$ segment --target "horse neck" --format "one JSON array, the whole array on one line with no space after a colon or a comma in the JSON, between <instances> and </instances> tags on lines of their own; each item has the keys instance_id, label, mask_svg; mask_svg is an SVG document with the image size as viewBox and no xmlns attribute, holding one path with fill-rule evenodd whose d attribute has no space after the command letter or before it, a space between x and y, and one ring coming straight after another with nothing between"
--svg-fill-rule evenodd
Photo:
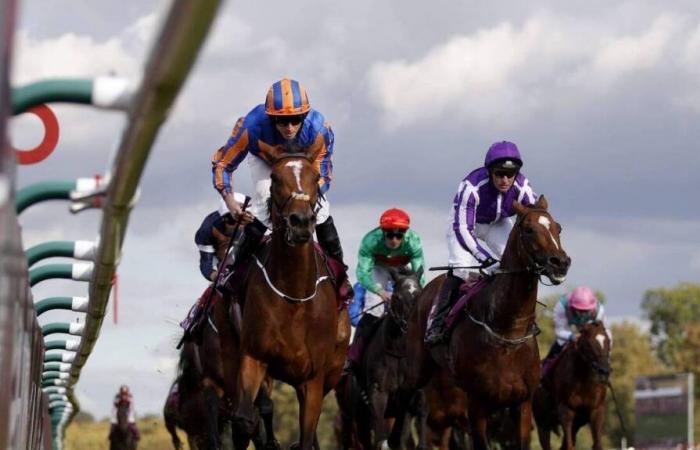
<instances>
[{"instance_id":1,"label":"horse neck","mask_svg":"<svg viewBox=\"0 0 700 450\"><path fill-rule=\"evenodd\" d=\"M315 288L317 273L320 269L320 263L317 268L315 250L312 241L292 247L286 243L282 232L273 232L271 242L271 249L268 259L267 270L271 280L275 286L289 296L302 298L311 294Z\"/></svg>"},{"instance_id":2,"label":"horse neck","mask_svg":"<svg viewBox=\"0 0 700 450\"><path fill-rule=\"evenodd\" d=\"M520 245L517 226L512 230L501 260L501 269L505 271L513 271L513 273L507 273L496 276L493 282L493 293L491 298L490 313L493 325L504 328L509 326L518 319L534 317L536 305L538 282L538 277L530 271L525 270L528 266L528 262L524 255L519 251Z\"/></svg>"}]
</instances>

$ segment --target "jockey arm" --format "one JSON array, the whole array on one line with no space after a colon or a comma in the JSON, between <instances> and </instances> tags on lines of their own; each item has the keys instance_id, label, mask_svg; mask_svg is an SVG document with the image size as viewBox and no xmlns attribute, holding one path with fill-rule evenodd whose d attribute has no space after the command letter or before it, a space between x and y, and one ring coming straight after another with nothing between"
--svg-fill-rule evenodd
<instances>
[{"instance_id":1,"label":"jockey arm","mask_svg":"<svg viewBox=\"0 0 700 450\"><path fill-rule=\"evenodd\" d=\"M350 317L352 326L357 327L362 317L362 312L364 308L365 302L365 290L359 282L353 286L354 296L353 300L348 307L348 313Z\"/></svg>"},{"instance_id":2,"label":"jockey arm","mask_svg":"<svg viewBox=\"0 0 700 450\"><path fill-rule=\"evenodd\" d=\"M334 134L329 124L324 122L314 141L313 146L318 146L319 148L316 152L316 156L314 162L314 166L320 175L319 184L319 190L321 194L325 194L328 190L333 177L332 176L333 165L332 158L334 143Z\"/></svg>"},{"instance_id":3,"label":"jockey arm","mask_svg":"<svg viewBox=\"0 0 700 450\"><path fill-rule=\"evenodd\" d=\"M244 160L249 150L249 133L246 125L246 118L239 118L235 125L229 138L225 144L216 151L212 157L212 163L213 183L215 188L225 200L230 210L234 201L233 192L233 173L241 162Z\"/></svg>"},{"instance_id":4,"label":"jockey arm","mask_svg":"<svg viewBox=\"0 0 700 450\"><path fill-rule=\"evenodd\" d=\"M212 236L212 228L214 225L215 220L218 216L218 213L214 212L206 217L195 234L195 244L197 245L200 255L199 267L201 275L208 280L212 281L212 274L216 271L215 256L215 248Z\"/></svg>"},{"instance_id":5,"label":"jockey arm","mask_svg":"<svg viewBox=\"0 0 700 450\"><path fill-rule=\"evenodd\" d=\"M406 234L405 240L406 238L410 251L410 260L411 270L416 273L420 268L425 268L425 262L424 255L420 238L418 234L410 230ZM421 286L425 287L425 270L421 277Z\"/></svg>"},{"instance_id":6,"label":"jockey arm","mask_svg":"<svg viewBox=\"0 0 700 450\"><path fill-rule=\"evenodd\" d=\"M554 307L553 316L556 340L559 345L564 345L575 336L570 327L565 307L562 303L562 301L557 301Z\"/></svg>"},{"instance_id":7,"label":"jockey arm","mask_svg":"<svg viewBox=\"0 0 700 450\"><path fill-rule=\"evenodd\" d=\"M375 263L374 256L372 252L372 242L371 231L363 238L358 255L358 261L356 273L357 278L362 287L368 291L378 294L383 290L383 286L374 280L373 271Z\"/></svg>"},{"instance_id":8,"label":"jockey arm","mask_svg":"<svg viewBox=\"0 0 700 450\"><path fill-rule=\"evenodd\" d=\"M464 249L470 253L481 263L491 260L496 260L495 256L490 253L485 243L476 237L475 232L477 212L479 201L478 186L473 186L468 179L464 179L460 185L459 191L455 197L454 206L453 229L459 243Z\"/></svg>"}]
</instances>

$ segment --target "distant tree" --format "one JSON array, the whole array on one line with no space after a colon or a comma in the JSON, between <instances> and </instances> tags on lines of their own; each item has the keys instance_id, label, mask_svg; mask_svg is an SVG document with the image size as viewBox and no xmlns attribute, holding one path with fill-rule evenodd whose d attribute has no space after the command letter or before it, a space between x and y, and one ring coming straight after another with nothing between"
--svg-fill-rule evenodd
<instances>
[{"instance_id":1,"label":"distant tree","mask_svg":"<svg viewBox=\"0 0 700 450\"><path fill-rule=\"evenodd\" d=\"M95 418L90 412L80 410L76 415L73 420L76 423L91 423L95 422Z\"/></svg>"},{"instance_id":2,"label":"distant tree","mask_svg":"<svg viewBox=\"0 0 700 450\"><path fill-rule=\"evenodd\" d=\"M642 307L651 325L650 331L659 358L670 366L679 370L687 370L698 374L698 369L700 365L688 366L687 353L691 344L686 339L689 332L689 326L700 323L700 285L692 283L682 283L674 288L654 288L646 291L642 302Z\"/></svg>"}]
</instances>

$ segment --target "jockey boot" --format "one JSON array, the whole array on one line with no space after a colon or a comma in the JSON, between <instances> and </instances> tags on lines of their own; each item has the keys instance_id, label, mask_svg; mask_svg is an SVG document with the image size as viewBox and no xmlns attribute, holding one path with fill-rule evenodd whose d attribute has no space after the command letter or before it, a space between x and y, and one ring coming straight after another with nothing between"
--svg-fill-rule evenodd
<instances>
[{"instance_id":1,"label":"jockey boot","mask_svg":"<svg viewBox=\"0 0 700 450\"><path fill-rule=\"evenodd\" d=\"M354 297L354 291L347 277L348 266L344 263L342 246L332 217L330 215L327 220L320 224L316 225L316 233L318 242L326 254L330 257L341 263L345 270L345 274L337 282L337 289L345 299L350 299Z\"/></svg>"},{"instance_id":2,"label":"jockey boot","mask_svg":"<svg viewBox=\"0 0 700 450\"><path fill-rule=\"evenodd\" d=\"M351 372L357 373L357 369L359 368L365 345L374 327L374 325L379 319L378 317L365 313L358 324L353 341L348 352L347 359L343 371L344 373Z\"/></svg>"},{"instance_id":3,"label":"jockey boot","mask_svg":"<svg viewBox=\"0 0 700 450\"><path fill-rule=\"evenodd\" d=\"M236 272L234 271L251 256L259 246L267 230L266 226L256 218L253 221L245 226L242 235L235 251L233 262L231 266L231 273Z\"/></svg>"},{"instance_id":4,"label":"jockey boot","mask_svg":"<svg viewBox=\"0 0 700 450\"><path fill-rule=\"evenodd\" d=\"M547 355L544 359L541 364L541 378L544 379L550 372L552 367L558 356L562 351L565 345L560 345L556 339L550 348L550 349Z\"/></svg>"},{"instance_id":5,"label":"jockey boot","mask_svg":"<svg viewBox=\"0 0 700 450\"><path fill-rule=\"evenodd\" d=\"M448 274L441 288L433 318L429 328L426 332L424 342L430 346L433 346L443 341L445 337L445 319L453 303L454 297L463 281L461 278Z\"/></svg>"},{"instance_id":6,"label":"jockey boot","mask_svg":"<svg viewBox=\"0 0 700 450\"><path fill-rule=\"evenodd\" d=\"M343 264L347 268L343 259L343 252L339 237L332 217L329 216L325 222L316 225L316 233L319 244L327 255Z\"/></svg>"}]
</instances>

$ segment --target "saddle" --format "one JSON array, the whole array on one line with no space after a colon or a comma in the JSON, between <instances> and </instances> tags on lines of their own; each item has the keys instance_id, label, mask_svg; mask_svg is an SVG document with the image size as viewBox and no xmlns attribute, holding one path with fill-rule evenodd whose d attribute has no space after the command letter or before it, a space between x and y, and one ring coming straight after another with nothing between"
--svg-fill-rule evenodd
<instances>
[{"instance_id":1,"label":"saddle","mask_svg":"<svg viewBox=\"0 0 700 450\"><path fill-rule=\"evenodd\" d=\"M452 306L445 319L445 332L448 337L460 317L463 317L470 300L475 296L490 282L484 278L480 278L475 280L469 279L460 285L459 290L460 297ZM437 306L439 299L439 293L437 293L433 299L431 304L430 315L428 321L429 325L432 321L437 310Z\"/></svg>"}]
</instances>

